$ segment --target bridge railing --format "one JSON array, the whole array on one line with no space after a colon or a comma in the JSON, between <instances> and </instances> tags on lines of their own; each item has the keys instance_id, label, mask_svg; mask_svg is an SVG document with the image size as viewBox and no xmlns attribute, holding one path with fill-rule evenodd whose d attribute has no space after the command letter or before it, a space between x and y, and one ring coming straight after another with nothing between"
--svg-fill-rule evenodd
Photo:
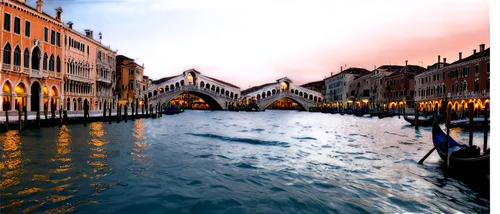
<instances>
[{"instance_id":1,"label":"bridge railing","mask_svg":"<svg viewBox=\"0 0 500 214\"><path fill-rule=\"evenodd\" d=\"M149 100L154 101L158 99L161 95L179 91L198 91L210 94L215 97L220 97L225 99L237 101L235 100L238 100L233 97L234 98L230 98L230 96L226 96L225 94L222 94L212 90L209 88L201 87L198 85L189 85L185 86L181 86L172 90L166 91L162 93L158 93L156 96L152 96Z\"/></svg>"},{"instance_id":2,"label":"bridge railing","mask_svg":"<svg viewBox=\"0 0 500 214\"><path fill-rule=\"evenodd\" d=\"M264 102L271 99L275 98L277 96L283 96L290 95L294 97L301 98L302 101L311 102L311 103L315 103L318 101L311 100L302 96L300 96L289 91L280 91L276 93L275 94L270 96L266 96L265 98L260 98L262 99L257 100L257 102Z\"/></svg>"}]
</instances>

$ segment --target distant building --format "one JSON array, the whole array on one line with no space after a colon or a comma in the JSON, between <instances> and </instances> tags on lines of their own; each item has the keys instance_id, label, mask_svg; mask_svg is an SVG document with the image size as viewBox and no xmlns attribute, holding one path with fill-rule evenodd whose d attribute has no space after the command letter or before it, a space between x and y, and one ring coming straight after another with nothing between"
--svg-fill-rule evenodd
<instances>
[{"instance_id":1,"label":"distant building","mask_svg":"<svg viewBox=\"0 0 500 214\"><path fill-rule=\"evenodd\" d=\"M385 87L384 97L387 104L387 109L398 108L402 108L406 106L414 107L414 76L420 74L426 71L426 69L422 67L415 65L408 65L406 60L406 65L401 69L385 77L383 82Z\"/></svg>"},{"instance_id":2,"label":"distant building","mask_svg":"<svg viewBox=\"0 0 500 214\"><path fill-rule=\"evenodd\" d=\"M352 107L357 108L362 108L367 106L371 104L370 99L372 76L372 73L368 73L360 76L356 76L350 83L349 86L349 96L348 101L355 103Z\"/></svg>"},{"instance_id":3,"label":"distant building","mask_svg":"<svg viewBox=\"0 0 500 214\"><path fill-rule=\"evenodd\" d=\"M474 108L479 109L483 109L485 104L489 102L490 98L490 48L486 49L484 44L480 44L478 53L474 48L473 54L465 58L462 58L462 53L459 53L459 59L451 64L442 64L445 66L436 66L427 72L420 74L415 77L415 88L416 92L415 99L420 110L426 109L430 111L434 110L436 103L440 109L444 105L443 101L449 101L454 111L461 111L467 108L467 103L474 103Z\"/></svg>"},{"instance_id":4,"label":"distant building","mask_svg":"<svg viewBox=\"0 0 500 214\"><path fill-rule=\"evenodd\" d=\"M386 98L384 94L387 94L387 88L384 82L384 79L395 72L399 72L400 70L404 68L404 66L394 65L384 65L379 67L372 72L371 92L371 96L370 100L372 101L372 107L375 108L384 108L387 103L387 102Z\"/></svg>"},{"instance_id":5,"label":"distant building","mask_svg":"<svg viewBox=\"0 0 500 214\"><path fill-rule=\"evenodd\" d=\"M356 68L354 67L343 70L341 66L341 72L325 79L324 78L325 86L325 99L327 104L334 107L349 108L348 103L353 103L348 100L350 92L349 91L350 84L356 77L364 75L370 73L370 71L366 69L362 68Z\"/></svg>"},{"instance_id":6,"label":"distant building","mask_svg":"<svg viewBox=\"0 0 500 214\"><path fill-rule=\"evenodd\" d=\"M117 62L116 66L117 74L117 82L116 89L118 93L118 105L124 105L128 104L130 106L134 102L142 100L145 87L145 83L143 79L144 66L138 64L132 59L122 55L118 55L116 58Z\"/></svg>"},{"instance_id":7,"label":"distant building","mask_svg":"<svg viewBox=\"0 0 500 214\"><path fill-rule=\"evenodd\" d=\"M301 85L301 87L309 89L320 93L324 94L325 86L325 81L321 80L319 81L317 81L308 83Z\"/></svg>"}]
</instances>

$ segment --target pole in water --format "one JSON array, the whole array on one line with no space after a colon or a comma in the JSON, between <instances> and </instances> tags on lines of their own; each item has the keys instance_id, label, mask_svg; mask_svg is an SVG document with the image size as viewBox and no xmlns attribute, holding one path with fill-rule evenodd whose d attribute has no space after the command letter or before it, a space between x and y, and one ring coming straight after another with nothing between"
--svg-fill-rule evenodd
<instances>
[{"instance_id":1,"label":"pole in water","mask_svg":"<svg viewBox=\"0 0 500 214\"><path fill-rule=\"evenodd\" d=\"M37 128L40 129L40 113L39 109L36 113L36 118Z\"/></svg>"},{"instance_id":2,"label":"pole in water","mask_svg":"<svg viewBox=\"0 0 500 214\"><path fill-rule=\"evenodd\" d=\"M419 116L419 112L418 105L416 102L415 107L415 128L418 129L418 125L419 121L418 122Z\"/></svg>"},{"instance_id":3,"label":"pole in water","mask_svg":"<svg viewBox=\"0 0 500 214\"><path fill-rule=\"evenodd\" d=\"M443 152L446 152L447 156L446 165L448 169L449 165L449 157L448 153L449 149L450 131L451 109L451 105L448 105L447 108L447 118L446 120L447 134L445 146L445 151Z\"/></svg>"},{"instance_id":4,"label":"pole in water","mask_svg":"<svg viewBox=\"0 0 500 214\"><path fill-rule=\"evenodd\" d=\"M121 116L121 105L122 104L118 105L117 114L117 123L121 123L120 122L121 117L120 119Z\"/></svg>"},{"instance_id":5,"label":"pole in water","mask_svg":"<svg viewBox=\"0 0 500 214\"><path fill-rule=\"evenodd\" d=\"M110 105L112 105L110 102L109 110L109 114L108 123L111 124L112 124L112 106Z\"/></svg>"},{"instance_id":6,"label":"pole in water","mask_svg":"<svg viewBox=\"0 0 500 214\"><path fill-rule=\"evenodd\" d=\"M423 164L423 163L428 157L428 155L429 157L431 153L432 155L432 153L435 149L435 147L431 149L418 163L419 164Z\"/></svg>"},{"instance_id":7,"label":"pole in water","mask_svg":"<svg viewBox=\"0 0 500 214\"><path fill-rule=\"evenodd\" d=\"M485 104L484 115L484 137L483 152L484 154L487 150L487 143L488 137L489 123L488 119L489 107L489 103L487 103Z\"/></svg>"},{"instance_id":8,"label":"pole in water","mask_svg":"<svg viewBox=\"0 0 500 214\"><path fill-rule=\"evenodd\" d=\"M107 104L105 99L103 107L103 119L102 117L103 122L105 122L106 114L106 108Z\"/></svg>"},{"instance_id":9,"label":"pole in water","mask_svg":"<svg viewBox=\"0 0 500 214\"><path fill-rule=\"evenodd\" d=\"M87 107L85 107L84 110L84 127L88 126L87 125Z\"/></svg>"},{"instance_id":10,"label":"pole in water","mask_svg":"<svg viewBox=\"0 0 500 214\"><path fill-rule=\"evenodd\" d=\"M59 110L60 122L60 126L61 128L63 123L62 110L62 105Z\"/></svg>"},{"instance_id":11,"label":"pole in water","mask_svg":"<svg viewBox=\"0 0 500 214\"><path fill-rule=\"evenodd\" d=\"M469 147L472 147L473 143L473 128L474 110L474 105L473 103L469 103L468 105L469 117Z\"/></svg>"},{"instance_id":12,"label":"pole in water","mask_svg":"<svg viewBox=\"0 0 500 214\"><path fill-rule=\"evenodd\" d=\"M128 116L127 118L128 114L128 106L126 103L124 106L124 112L125 120L124 118L125 122L126 124L127 122Z\"/></svg>"},{"instance_id":13,"label":"pole in water","mask_svg":"<svg viewBox=\"0 0 500 214\"><path fill-rule=\"evenodd\" d=\"M22 110L20 102L18 105L18 117L19 127L19 131L23 130L22 129Z\"/></svg>"}]
</instances>

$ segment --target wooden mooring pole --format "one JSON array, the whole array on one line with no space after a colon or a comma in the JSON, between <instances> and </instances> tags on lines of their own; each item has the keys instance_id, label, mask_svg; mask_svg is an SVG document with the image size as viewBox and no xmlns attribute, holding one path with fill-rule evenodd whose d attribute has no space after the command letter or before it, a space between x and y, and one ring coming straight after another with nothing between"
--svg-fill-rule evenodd
<instances>
[{"instance_id":1,"label":"wooden mooring pole","mask_svg":"<svg viewBox=\"0 0 500 214\"><path fill-rule=\"evenodd\" d=\"M473 143L473 133L474 111L474 104L472 103L468 103L469 119L469 147L472 147Z\"/></svg>"},{"instance_id":2,"label":"wooden mooring pole","mask_svg":"<svg viewBox=\"0 0 500 214\"><path fill-rule=\"evenodd\" d=\"M445 151L447 155L447 159L446 161L447 169L449 166L449 157L448 152L449 148L450 132L451 110L451 105L448 105L447 108L446 123L447 131L446 136Z\"/></svg>"},{"instance_id":3,"label":"wooden mooring pole","mask_svg":"<svg viewBox=\"0 0 500 214\"><path fill-rule=\"evenodd\" d=\"M489 103L487 103L485 104L484 115L484 140L483 149L483 153L487 151L487 143L488 137L489 123L488 119L489 107Z\"/></svg>"},{"instance_id":4,"label":"wooden mooring pole","mask_svg":"<svg viewBox=\"0 0 500 214\"><path fill-rule=\"evenodd\" d=\"M62 127L63 122L62 111L62 104L59 110L60 127Z\"/></svg>"},{"instance_id":5,"label":"wooden mooring pole","mask_svg":"<svg viewBox=\"0 0 500 214\"><path fill-rule=\"evenodd\" d=\"M415 128L418 129L419 121L418 122L419 114L419 110L417 102L415 105Z\"/></svg>"},{"instance_id":6,"label":"wooden mooring pole","mask_svg":"<svg viewBox=\"0 0 500 214\"><path fill-rule=\"evenodd\" d=\"M18 115L19 127L19 131L23 130L22 129L22 110L20 102L18 105Z\"/></svg>"},{"instance_id":7,"label":"wooden mooring pole","mask_svg":"<svg viewBox=\"0 0 500 214\"><path fill-rule=\"evenodd\" d=\"M121 105L122 104L118 105L117 114L117 123L120 123L121 117Z\"/></svg>"},{"instance_id":8,"label":"wooden mooring pole","mask_svg":"<svg viewBox=\"0 0 500 214\"><path fill-rule=\"evenodd\" d=\"M106 116L106 110L107 104L105 99L103 107L103 116L102 121L105 122Z\"/></svg>"},{"instance_id":9,"label":"wooden mooring pole","mask_svg":"<svg viewBox=\"0 0 500 214\"><path fill-rule=\"evenodd\" d=\"M86 107L84 109L84 127L88 126L87 125L87 112L88 114L87 110L88 111Z\"/></svg>"},{"instance_id":10,"label":"wooden mooring pole","mask_svg":"<svg viewBox=\"0 0 500 214\"><path fill-rule=\"evenodd\" d=\"M128 116L127 118L128 114L128 104L125 104L124 107L124 119L126 124L127 122Z\"/></svg>"},{"instance_id":11,"label":"wooden mooring pole","mask_svg":"<svg viewBox=\"0 0 500 214\"><path fill-rule=\"evenodd\" d=\"M112 104L110 103L109 110L108 109L109 113L108 123L111 124L112 124L112 117L113 119L112 114Z\"/></svg>"},{"instance_id":12,"label":"wooden mooring pole","mask_svg":"<svg viewBox=\"0 0 500 214\"><path fill-rule=\"evenodd\" d=\"M41 111L37 110L36 115L36 120L37 128L40 129L40 112Z\"/></svg>"},{"instance_id":13,"label":"wooden mooring pole","mask_svg":"<svg viewBox=\"0 0 500 214\"><path fill-rule=\"evenodd\" d=\"M135 114L137 118L139 118L138 115L139 101L139 100L137 97L135 104L136 104L135 109L136 110Z\"/></svg>"},{"instance_id":14,"label":"wooden mooring pole","mask_svg":"<svg viewBox=\"0 0 500 214\"><path fill-rule=\"evenodd\" d=\"M9 129L9 119L8 110L5 111L6 121L6 131L10 130Z\"/></svg>"}]
</instances>

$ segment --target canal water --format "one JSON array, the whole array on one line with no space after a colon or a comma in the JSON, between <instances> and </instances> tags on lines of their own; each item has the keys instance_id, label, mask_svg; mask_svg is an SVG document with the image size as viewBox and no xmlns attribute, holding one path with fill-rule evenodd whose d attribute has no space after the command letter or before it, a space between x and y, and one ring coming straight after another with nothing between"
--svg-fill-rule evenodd
<instances>
[{"instance_id":1,"label":"canal water","mask_svg":"<svg viewBox=\"0 0 500 214\"><path fill-rule=\"evenodd\" d=\"M367 213L412 212L439 213L443 212L486 213L490 211L489 188L446 176L442 162L436 153L432 154L423 165L416 164L432 147L430 127L416 130L400 118L362 118L346 115L267 110L259 112L190 111L153 120L146 119L117 123L93 123L85 127L81 124L21 132L13 131L1 134L1 213L75 212L80 213L299 213ZM450 135L467 143L468 133L454 128ZM482 146L483 139L480 133L475 133L475 144Z\"/></svg>"}]
</instances>

